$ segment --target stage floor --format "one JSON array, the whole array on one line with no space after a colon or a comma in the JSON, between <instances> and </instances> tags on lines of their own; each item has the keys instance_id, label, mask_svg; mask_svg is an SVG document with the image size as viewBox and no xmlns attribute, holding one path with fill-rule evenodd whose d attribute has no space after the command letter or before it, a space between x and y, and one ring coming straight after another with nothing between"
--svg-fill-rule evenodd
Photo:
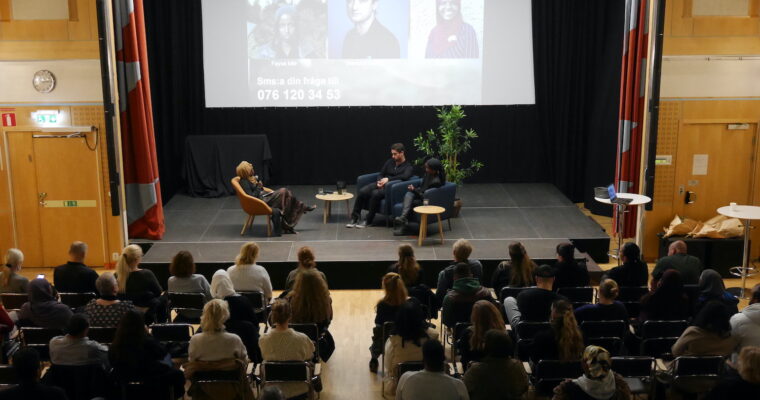
<instances>
[{"instance_id":1,"label":"stage floor","mask_svg":"<svg viewBox=\"0 0 760 400\"><path fill-rule=\"evenodd\" d=\"M393 237L391 228L386 228L383 215L375 219L378 226L362 229L345 228L348 219L344 201L332 204L332 215L327 224L323 224L323 203L315 198L319 185L295 186L289 187L299 199L309 204L318 204L318 209L303 216L297 227L298 234L285 234L280 237L266 237L265 217L257 217L253 227L244 237L239 234L246 217L235 196L220 198L194 198L183 195L175 195L164 208L166 232L162 241L134 241L153 243L142 260L149 263L167 263L178 250L188 250L192 252L197 263L232 262L243 242L256 241L261 247L260 261L265 262L282 262L295 261L297 248L307 245L313 247L319 261L390 261L396 258L396 249L399 243L406 242L414 244L418 260L451 260L451 244L460 237L470 240L474 247L473 257L482 260L499 260L507 258L507 246L509 242L520 240L534 259L553 259L556 243L572 240L580 247L594 247L588 253L605 254L609 246L609 237L602 227L584 213L551 184L528 183L522 184L465 184L458 193L464 204L459 217L451 220L452 231L448 229L448 223L444 221L445 244L440 244L436 223L430 224L428 238L422 247L418 247L416 236ZM355 193L355 187L348 187L350 193Z\"/></svg>"}]
</instances>

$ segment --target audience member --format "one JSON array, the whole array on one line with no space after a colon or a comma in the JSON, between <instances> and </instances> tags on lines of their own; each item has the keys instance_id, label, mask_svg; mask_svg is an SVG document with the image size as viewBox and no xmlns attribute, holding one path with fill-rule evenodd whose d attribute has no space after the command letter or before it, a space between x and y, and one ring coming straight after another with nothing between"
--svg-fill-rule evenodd
<instances>
[{"instance_id":1,"label":"audience member","mask_svg":"<svg viewBox=\"0 0 760 400\"><path fill-rule=\"evenodd\" d=\"M91 326L104 327L116 327L124 314L129 311L135 309L132 303L127 300L122 301L117 298L118 288L118 283L114 275L110 272L105 272L100 275L96 281L97 290L99 294L99 298L92 300L84 306L83 312L88 316Z\"/></svg>"},{"instance_id":2,"label":"audience member","mask_svg":"<svg viewBox=\"0 0 760 400\"><path fill-rule=\"evenodd\" d=\"M200 325L202 331L193 335L190 341L188 352L188 357L190 361L216 361L232 359L238 359L247 362L247 351L241 339L236 335L225 331L225 323L229 318L230 315L227 303L223 300L217 299L213 299L205 304L201 318Z\"/></svg>"},{"instance_id":3,"label":"audience member","mask_svg":"<svg viewBox=\"0 0 760 400\"><path fill-rule=\"evenodd\" d=\"M70 245L69 252L69 261L65 264L55 267L54 272L54 285L57 291L63 293L77 293L96 292L95 282L98 276L96 272L84 264L88 247L86 243L79 241L75 241Z\"/></svg>"},{"instance_id":4,"label":"audience member","mask_svg":"<svg viewBox=\"0 0 760 400\"><path fill-rule=\"evenodd\" d=\"M230 316L225 323L226 330L230 333L237 335L242 340L251 361L257 364L262 361L261 354L258 343L259 339L259 328L258 324L266 321L261 321L254 311L253 306L248 298L235 293L232 283L227 272L222 269L218 269L212 277L211 288L211 292L214 298L226 301L228 305Z\"/></svg>"},{"instance_id":5,"label":"audience member","mask_svg":"<svg viewBox=\"0 0 760 400\"><path fill-rule=\"evenodd\" d=\"M580 359L583 349L583 337L573 313L572 304L565 300L556 300L551 307L551 313L550 328L537 333L534 338L533 348L530 357L532 362L536 363L541 360L546 359L550 360L573 361Z\"/></svg>"},{"instance_id":6,"label":"audience member","mask_svg":"<svg viewBox=\"0 0 760 400\"><path fill-rule=\"evenodd\" d=\"M0 399L5 400L68 400L64 391L58 387L50 386L40 383L40 379L42 368L38 352L32 348L22 348L13 355L13 368L20 382L19 385L0 391Z\"/></svg>"},{"instance_id":7,"label":"audience member","mask_svg":"<svg viewBox=\"0 0 760 400\"><path fill-rule=\"evenodd\" d=\"M119 293L132 302L135 306L146 310L145 315L146 321L151 322L157 321L162 322L166 320L166 314L165 299L161 297L162 292L162 288L152 271L138 268L143 255L142 250L138 245L127 245L123 250L116 267L117 272L116 275Z\"/></svg>"},{"instance_id":8,"label":"audience member","mask_svg":"<svg viewBox=\"0 0 760 400\"><path fill-rule=\"evenodd\" d=\"M648 320L682 320L687 319L690 315L690 307L688 298L684 291L681 275L676 269L665 271L654 290L643 296L641 300L641 309L639 319L640 324Z\"/></svg>"},{"instance_id":9,"label":"audience member","mask_svg":"<svg viewBox=\"0 0 760 400\"><path fill-rule=\"evenodd\" d=\"M298 323L316 323L321 330L326 330L332 319L332 300L325 280L314 270L307 270L298 274L292 291L288 293L287 298L290 302L292 310L292 321Z\"/></svg>"},{"instance_id":10,"label":"audience member","mask_svg":"<svg viewBox=\"0 0 760 400\"><path fill-rule=\"evenodd\" d=\"M598 291L598 300L596 304L590 304L579 307L574 311L576 319L579 325L584 321L604 321L621 320L627 323L629 319L627 310L621 302L614 300L618 297L619 291L618 283L611 279L605 279L600 285Z\"/></svg>"},{"instance_id":11,"label":"audience member","mask_svg":"<svg viewBox=\"0 0 760 400\"><path fill-rule=\"evenodd\" d=\"M756 284L752 289L749 301L749 305L739 313L733 315L730 320L732 335L736 337L738 341L738 345L733 356L734 362L742 348L750 346L756 347L760 347L760 284Z\"/></svg>"},{"instance_id":12,"label":"audience member","mask_svg":"<svg viewBox=\"0 0 760 400\"><path fill-rule=\"evenodd\" d=\"M525 369L520 361L512 358L514 351L512 341L504 329L493 329L486 332L484 338L484 357L478 362L473 363L467 370L463 379L468 391L471 400L485 400L497 398L508 400L519 400L528 391L529 383Z\"/></svg>"},{"instance_id":13,"label":"audience member","mask_svg":"<svg viewBox=\"0 0 760 400\"><path fill-rule=\"evenodd\" d=\"M558 294L552 290L554 282L555 271L551 266L544 264L534 270L534 275L537 287L523 290L516 298L512 297L507 297L504 301L504 306L508 321L512 327L516 327L520 321L531 321L538 322L549 321L552 303L558 299L565 299L565 297Z\"/></svg>"},{"instance_id":14,"label":"audience member","mask_svg":"<svg viewBox=\"0 0 760 400\"><path fill-rule=\"evenodd\" d=\"M272 284L268 273L265 268L256 263L260 250L258 245L254 242L248 242L243 244L233 266L229 267L227 271L236 291L238 292L253 291L259 291L263 293L267 302L272 298Z\"/></svg>"},{"instance_id":15,"label":"audience member","mask_svg":"<svg viewBox=\"0 0 760 400\"><path fill-rule=\"evenodd\" d=\"M23 253L18 249L10 248L7 253L4 267L0 273L0 293L27 293L27 288L29 281L27 278L19 274L19 273L22 268L24 257Z\"/></svg>"},{"instance_id":16,"label":"audience member","mask_svg":"<svg viewBox=\"0 0 760 400\"><path fill-rule=\"evenodd\" d=\"M320 276L327 282L327 278L323 272L318 270L313 249L307 246L305 246L298 249L297 255L298 259L298 264L296 269L290 271L286 279L286 289L292 289L294 283L298 274L307 269L313 269L319 272Z\"/></svg>"},{"instance_id":17,"label":"audience member","mask_svg":"<svg viewBox=\"0 0 760 400\"><path fill-rule=\"evenodd\" d=\"M388 268L387 272L391 272L398 273L407 287L415 286L422 283L422 270L416 259L413 247L408 244L401 244L398 248L398 261L394 263Z\"/></svg>"},{"instance_id":18,"label":"audience member","mask_svg":"<svg viewBox=\"0 0 760 400\"><path fill-rule=\"evenodd\" d=\"M443 270L438 274L437 288L435 294L438 300L438 304L442 304L447 291L453 287L454 280L454 270L457 264L464 263L468 265L473 276L482 282L483 274L482 264L477 260L469 258L473 250L470 242L464 239L459 239L452 245L454 263Z\"/></svg>"},{"instance_id":19,"label":"audience member","mask_svg":"<svg viewBox=\"0 0 760 400\"><path fill-rule=\"evenodd\" d=\"M566 287L581 287L588 286L590 282L588 271L585 262L577 262L575 259L575 246L568 242L558 244L556 248L557 258L557 262L554 267L556 271L554 285L554 289Z\"/></svg>"},{"instance_id":20,"label":"audience member","mask_svg":"<svg viewBox=\"0 0 760 400\"><path fill-rule=\"evenodd\" d=\"M382 278L382 287L384 291L384 296L376 305L376 314L374 324L372 339L372 345L370 346L371 358L369 366L371 372L376 373L378 368L378 358L382 352L383 342L383 325L387 322L391 322L395 320L397 312L403 304L408 298L408 294L405 286L399 274L390 272Z\"/></svg>"},{"instance_id":21,"label":"audience member","mask_svg":"<svg viewBox=\"0 0 760 400\"><path fill-rule=\"evenodd\" d=\"M406 372L399 380L396 399L401 400L469 400L467 389L462 381L446 374L445 354L443 346L438 340L433 339L426 342L422 345L422 359L424 366L423 371L416 371Z\"/></svg>"},{"instance_id":22,"label":"audience member","mask_svg":"<svg viewBox=\"0 0 760 400\"><path fill-rule=\"evenodd\" d=\"M301 360L308 361L313 358L315 348L314 344L307 335L295 331L289 327L292 311L290 303L282 299L277 299L273 302L270 319L274 327L261 337L259 344L264 361L288 361ZM297 382L291 383L278 383L274 385L280 388L287 398L292 398L309 392L308 384Z\"/></svg>"},{"instance_id":23,"label":"audience member","mask_svg":"<svg viewBox=\"0 0 760 400\"><path fill-rule=\"evenodd\" d=\"M36 278L29 283L29 301L23 304L21 308L17 313L18 325L23 326L28 325L46 328L58 329L63 330L67 325L73 313L69 307L59 302L53 293L53 289L49 282L42 278Z\"/></svg>"},{"instance_id":24,"label":"audience member","mask_svg":"<svg viewBox=\"0 0 760 400\"><path fill-rule=\"evenodd\" d=\"M575 379L567 379L554 388L553 400L627 400L633 398L629 386L623 377L611 370L611 359L610 354L606 349L596 346L587 346L583 352L581 363L583 375Z\"/></svg>"},{"instance_id":25,"label":"audience member","mask_svg":"<svg viewBox=\"0 0 760 400\"><path fill-rule=\"evenodd\" d=\"M649 274L647 264L640 259L641 251L638 245L633 242L628 242L623 245L620 255L622 265L613 268L605 273L602 279L613 279L621 287L637 287L646 286Z\"/></svg>"},{"instance_id":26,"label":"audience member","mask_svg":"<svg viewBox=\"0 0 760 400\"><path fill-rule=\"evenodd\" d=\"M140 381L144 382L149 393L155 393L157 398L166 398L169 387L173 388L174 398L182 398L184 394L184 374L179 370L174 368L171 357L164 347L149 334L144 322L143 315L137 311L128 311L123 317L118 326L112 343L109 347L108 358L113 369L112 373L117 382Z\"/></svg>"},{"instance_id":27,"label":"audience member","mask_svg":"<svg viewBox=\"0 0 760 400\"><path fill-rule=\"evenodd\" d=\"M760 347L752 346L742 348L739 354L738 361L737 370L729 369L721 378L719 382L713 390L707 395L706 400L746 399L760 398Z\"/></svg>"},{"instance_id":28,"label":"audience member","mask_svg":"<svg viewBox=\"0 0 760 400\"><path fill-rule=\"evenodd\" d=\"M462 262L457 264L454 273L454 282L453 287L446 295L443 301L442 310L442 321L444 325L453 328L457 322L469 322L472 307L475 302L479 300L485 300L492 301L493 299L489 290L481 285L479 280L473 277L470 267L467 263Z\"/></svg>"},{"instance_id":29,"label":"audience member","mask_svg":"<svg viewBox=\"0 0 760 400\"><path fill-rule=\"evenodd\" d=\"M492 330L497 330L506 331L505 324L500 311L492 302L485 300L478 300L473 306L471 315L470 326L464 331L462 336L457 340L456 345L461 356L461 363L465 371L468 369L470 362L476 361L480 361L484 355L485 349L485 333Z\"/></svg>"},{"instance_id":30,"label":"audience member","mask_svg":"<svg viewBox=\"0 0 760 400\"><path fill-rule=\"evenodd\" d=\"M196 274L196 268L192 254L188 251L182 250L177 253L173 258L169 266L169 271L171 275L168 280L167 289L168 292L184 293L201 293L204 297L204 303L211 300L210 287L206 278L200 274ZM197 323L197 320L200 316L200 311L186 310L179 310L175 322L190 321Z\"/></svg>"},{"instance_id":31,"label":"audience member","mask_svg":"<svg viewBox=\"0 0 760 400\"><path fill-rule=\"evenodd\" d=\"M683 284L698 284L700 275L703 269L702 263L699 258L687 254L687 246L684 241L678 240L670 244L667 257L663 257L658 260L652 273L653 278L651 282L652 289L657 286L657 281L661 279L663 275L667 270L674 269L678 271L681 275Z\"/></svg>"},{"instance_id":32,"label":"audience member","mask_svg":"<svg viewBox=\"0 0 760 400\"><path fill-rule=\"evenodd\" d=\"M107 366L108 352L108 347L95 341L89 339L87 336L90 326L86 316L82 314L74 314L70 319L66 331L66 335L58 336L51 339L49 345L50 360L53 365L70 366L80 366L93 364Z\"/></svg>"},{"instance_id":33,"label":"audience member","mask_svg":"<svg viewBox=\"0 0 760 400\"><path fill-rule=\"evenodd\" d=\"M705 305L695 317L692 325L687 328L672 347L672 355L677 356L704 356L711 355L728 356L733 352L738 343L738 339L731 335L730 312L726 306L718 302L712 302Z\"/></svg>"},{"instance_id":34,"label":"audience member","mask_svg":"<svg viewBox=\"0 0 760 400\"><path fill-rule=\"evenodd\" d=\"M385 381L385 390L387 395L393 396L396 391L396 385L398 378L396 369L398 363L409 361L422 361L422 346L428 339L437 339L438 335L437 331L429 326L425 320L425 316L419 304L413 301L409 301L404 303L397 313L393 334L386 340L384 353Z\"/></svg>"},{"instance_id":35,"label":"audience member","mask_svg":"<svg viewBox=\"0 0 760 400\"><path fill-rule=\"evenodd\" d=\"M739 300L733 295L725 290L724 282L718 272L712 269L705 269L700 276L698 286L700 291L699 296L696 301L694 314L697 314L703 306L709 302L719 302L725 305L732 315L738 313L738 306Z\"/></svg>"},{"instance_id":36,"label":"audience member","mask_svg":"<svg viewBox=\"0 0 760 400\"><path fill-rule=\"evenodd\" d=\"M492 277L492 286L497 296L503 287L524 287L533 286L535 282L533 275L533 271L537 266L528 255L522 243L518 242L513 242L508 247L510 260L501 262L497 267Z\"/></svg>"}]
</instances>

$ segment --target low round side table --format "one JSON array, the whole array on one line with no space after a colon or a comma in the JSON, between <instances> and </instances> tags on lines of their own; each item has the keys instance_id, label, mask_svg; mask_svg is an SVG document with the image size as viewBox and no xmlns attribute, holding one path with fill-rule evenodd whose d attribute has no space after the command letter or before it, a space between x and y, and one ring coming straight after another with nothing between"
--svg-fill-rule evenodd
<instances>
[{"instance_id":1,"label":"low round side table","mask_svg":"<svg viewBox=\"0 0 760 400\"><path fill-rule=\"evenodd\" d=\"M731 274L742 278L742 285L739 291L739 298L745 298L746 279L750 274L753 275L757 272L749 264L751 250L749 246L749 241L751 220L755 220L760 219L760 207L745 205L737 205L733 206L726 206L718 208L717 212L722 215L733 218L737 218L743 220L744 230L744 243L742 263L742 267L733 267Z\"/></svg>"},{"instance_id":2,"label":"low round side table","mask_svg":"<svg viewBox=\"0 0 760 400\"><path fill-rule=\"evenodd\" d=\"M441 242L442 245L444 242L443 230L441 220L441 214L445 212L445 208L438 206L429 206L418 206L413 209L415 213L420 215L419 235L418 236L418 246L422 246L423 242L427 235L427 220L428 215L437 215L438 228Z\"/></svg>"},{"instance_id":3,"label":"low round side table","mask_svg":"<svg viewBox=\"0 0 760 400\"><path fill-rule=\"evenodd\" d=\"M595 197L595 200L604 204L616 205L618 210L617 230L617 241L618 247L615 254L609 254L618 260L618 265L622 264L620 254L622 250L622 242L623 238L621 233L623 217L624 213L627 212L627 206L638 206L651 202L651 198L647 196L633 193L617 193L617 198L632 199L630 203L626 204L616 203L612 203L609 198L605 198Z\"/></svg>"},{"instance_id":4,"label":"low round side table","mask_svg":"<svg viewBox=\"0 0 760 400\"><path fill-rule=\"evenodd\" d=\"M355 196L353 194L344 191L342 194L335 193L317 194L316 199L324 201L323 214L323 223L326 224L331 213L331 203L338 201L345 201L349 218L350 218L350 213L349 200Z\"/></svg>"}]
</instances>

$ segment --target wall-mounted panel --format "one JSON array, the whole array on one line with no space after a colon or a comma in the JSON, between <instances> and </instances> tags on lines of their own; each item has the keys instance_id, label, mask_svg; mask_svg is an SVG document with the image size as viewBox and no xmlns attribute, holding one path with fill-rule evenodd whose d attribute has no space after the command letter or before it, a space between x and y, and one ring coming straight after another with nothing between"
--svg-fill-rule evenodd
<instances>
[{"instance_id":1,"label":"wall-mounted panel","mask_svg":"<svg viewBox=\"0 0 760 400\"><path fill-rule=\"evenodd\" d=\"M678 57L670 56L663 59L662 69L661 96L672 98L687 98L691 97L702 98L727 97L731 98L750 97L760 97L760 65L760 58L747 60L729 59L719 59L704 57Z\"/></svg>"},{"instance_id":2,"label":"wall-mounted panel","mask_svg":"<svg viewBox=\"0 0 760 400\"><path fill-rule=\"evenodd\" d=\"M100 60L56 60L54 61L22 61L14 62L4 61L0 62L0 89L0 103L50 103L73 102L102 102L102 95L100 75ZM40 70L49 70L56 76L56 87L51 93L40 93L35 90L32 84L34 73Z\"/></svg>"}]
</instances>

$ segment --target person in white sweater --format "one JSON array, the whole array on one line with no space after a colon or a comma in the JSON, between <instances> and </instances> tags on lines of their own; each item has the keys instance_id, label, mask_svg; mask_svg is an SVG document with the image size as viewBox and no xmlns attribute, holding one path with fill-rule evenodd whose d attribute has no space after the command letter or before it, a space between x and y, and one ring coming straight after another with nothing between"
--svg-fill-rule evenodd
<instances>
[{"instance_id":1,"label":"person in white sweater","mask_svg":"<svg viewBox=\"0 0 760 400\"><path fill-rule=\"evenodd\" d=\"M252 291L262 291L268 302L272 297L272 284L268 273L264 267L256 264L259 253L259 246L254 242L247 242L241 248L236 260L236 264L228 268L227 271L234 286L235 291L239 292Z\"/></svg>"},{"instance_id":2,"label":"person in white sweater","mask_svg":"<svg viewBox=\"0 0 760 400\"><path fill-rule=\"evenodd\" d=\"M731 317L730 322L732 335L738 339L739 343L732 356L732 361L736 362L743 347L752 346L760 347L760 284L756 284L752 289L749 305L740 312Z\"/></svg>"},{"instance_id":3,"label":"person in white sweater","mask_svg":"<svg viewBox=\"0 0 760 400\"><path fill-rule=\"evenodd\" d=\"M275 327L270 330L259 339L259 345L264 361L285 361L302 360L307 361L313 359L315 348L314 343L304 334L289 328L289 324L292 313L290 303L283 299L276 299L272 306L270 318ZM307 393L309 389L305 383L294 382L277 384L284 393L287 399Z\"/></svg>"},{"instance_id":4,"label":"person in white sweater","mask_svg":"<svg viewBox=\"0 0 760 400\"><path fill-rule=\"evenodd\" d=\"M407 372L400 378L396 394L396 400L469 400L469 396L465 385L462 380L451 377L445 373L445 355L443 345L437 340L427 340L422 347L424 370Z\"/></svg>"},{"instance_id":5,"label":"person in white sweater","mask_svg":"<svg viewBox=\"0 0 760 400\"><path fill-rule=\"evenodd\" d=\"M217 361L231 359L239 359L248 362L248 356L244 345L241 339L237 335L226 332L224 324L229 317L229 311L227 303L223 300L217 299L213 299L205 304L201 318L201 326L202 332L196 334L191 338L189 346L188 355L190 361Z\"/></svg>"}]
</instances>

